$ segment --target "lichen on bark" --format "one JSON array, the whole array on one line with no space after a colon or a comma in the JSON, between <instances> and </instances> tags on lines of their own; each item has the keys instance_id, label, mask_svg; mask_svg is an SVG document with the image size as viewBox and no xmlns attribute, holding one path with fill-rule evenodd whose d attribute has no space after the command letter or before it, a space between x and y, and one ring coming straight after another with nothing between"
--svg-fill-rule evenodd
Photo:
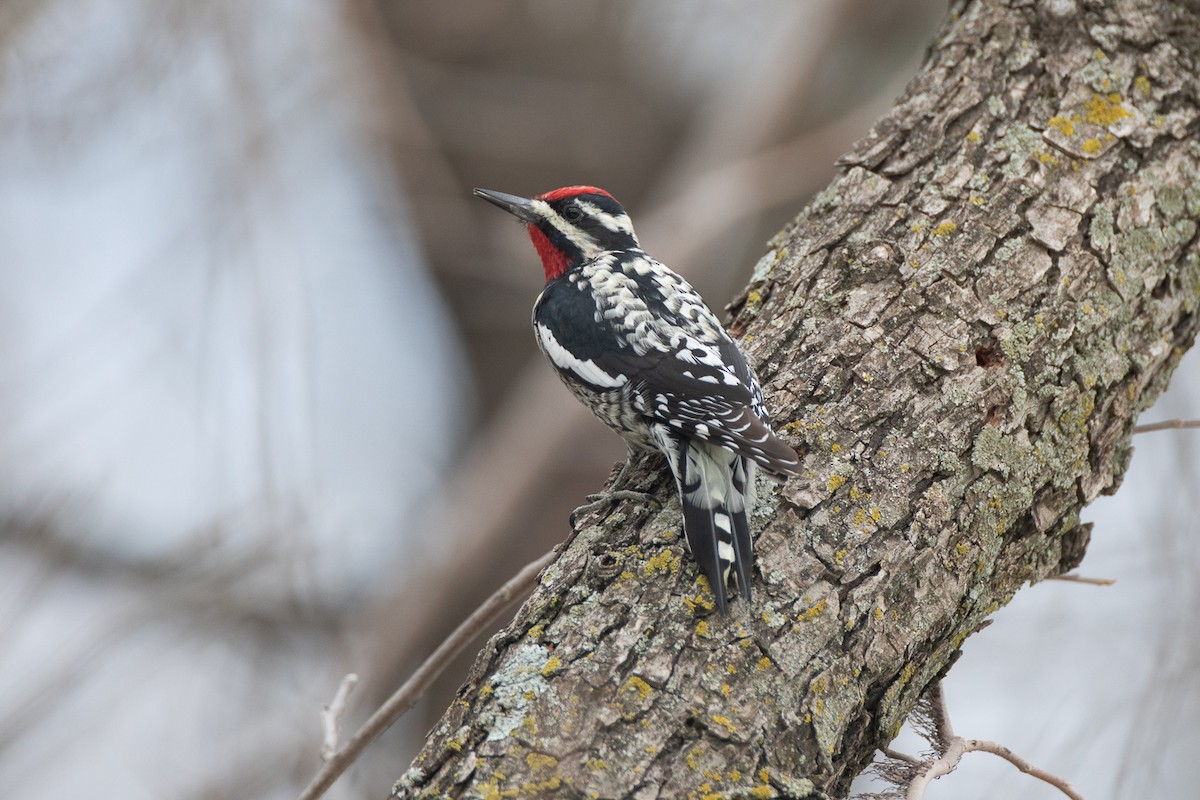
<instances>
[{"instance_id":1,"label":"lichen on bark","mask_svg":"<svg viewBox=\"0 0 1200 800\"><path fill-rule=\"evenodd\" d=\"M1022 586L1078 565L1091 531L1078 514L1097 495L1115 490L1130 457L1131 423L1162 389L1196 332L1200 284L1200 150L1197 119L1200 12L1181 3L957 2L905 96L844 159L841 174L771 244L734 310L731 326L759 365L779 429L803 452L803 475L778 490L764 483L754 521L758 567L753 603L735 602L728 617L719 616L682 543L679 506L657 460L639 462L635 479L666 501L660 510L624 502L608 515L586 517L512 623L490 642L409 772L395 785L394 797L841 797L878 747L893 737L922 690L951 666L963 642Z\"/></svg>"}]
</instances>

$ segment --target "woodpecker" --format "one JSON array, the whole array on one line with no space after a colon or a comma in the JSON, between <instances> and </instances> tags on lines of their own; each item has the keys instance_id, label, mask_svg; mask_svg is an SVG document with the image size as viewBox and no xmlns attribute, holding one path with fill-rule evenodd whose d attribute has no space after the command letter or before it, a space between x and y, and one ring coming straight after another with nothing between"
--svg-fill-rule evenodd
<instances>
[{"instance_id":1,"label":"woodpecker","mask_svg":"<svg viewBox=\"0 0 1200 800\"><path fill-rule=\"evenodd\" d=\"M796 452L773 434L758 381L746 357L696 291L685 279L648 255L639 244L629 216L609 192L590 186L569 186L530 199L479 188L474 193L521 219L543 264L546 283L534 306L532 320L538 345L566 386L596 415L624 438L632 450L659 450L665 455L680 494L686 540L723 613L727 611L727 583L732 577L743 597L749 602L753 557L749 526L757 467L780 483L799 470Z\"/></svg>"}]
</instances>

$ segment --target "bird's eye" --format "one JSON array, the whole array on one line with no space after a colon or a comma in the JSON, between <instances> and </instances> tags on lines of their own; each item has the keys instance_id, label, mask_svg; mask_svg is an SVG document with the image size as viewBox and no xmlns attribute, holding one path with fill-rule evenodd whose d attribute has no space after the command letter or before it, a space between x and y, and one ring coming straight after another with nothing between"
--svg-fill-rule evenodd
<instances>
[{"instance_id":1,"label":"bird's eye","mask_svg":"<svg viewBox=\"0 0 1200 800\"><path fill-rule=\"evenodd\" d=\"M563 212L564 217L570 222L576 223L582 220L584 216L584 212L582 208L576 204L572 203L565 208Z\"/></svg>"}]
</instances>

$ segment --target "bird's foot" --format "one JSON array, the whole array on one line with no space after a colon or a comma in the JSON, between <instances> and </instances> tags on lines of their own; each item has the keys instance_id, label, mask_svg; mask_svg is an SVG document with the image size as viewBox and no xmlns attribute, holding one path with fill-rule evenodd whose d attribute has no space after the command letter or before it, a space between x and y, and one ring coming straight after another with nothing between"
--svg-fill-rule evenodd
<instances>
[{"instance_id":1,"label":"bird's foot","mask_svg":"<svg viewBox=\"0 0 1200 800\"><path fill-rule=\"evenodd\" d=\"M570 524L574 527L579 516L613 504L620 500L626 500L650 504L661 507L661 503L655 495L644 492L622 489L615 489L611 491L588 495L586 498L589 502L571 511Z\"/></svg>"},{"instance_id":2,"label":"bird's foot","mask_svg":"<svg viewBox=\"0 0 1200 800\"><path fill-rule=\"evenodd\" d=\"M585 499L590 500L589 504L605 502L614 502L618 500L627 500L645 503L661 504L656 495L646 492L622 489L616 489L611 491L587 495Z\"/></svg>"}]
</instances>

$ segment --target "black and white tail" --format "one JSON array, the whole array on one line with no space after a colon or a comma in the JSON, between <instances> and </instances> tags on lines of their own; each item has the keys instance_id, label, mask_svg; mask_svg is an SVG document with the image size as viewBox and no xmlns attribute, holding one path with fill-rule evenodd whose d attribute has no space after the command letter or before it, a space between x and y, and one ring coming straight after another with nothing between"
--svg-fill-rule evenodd
<instances>
[{"instance_id":1,"label":"black and white tail","mask_svg":"<svg viewBox=\"0 0 1200 800\"><path fill-rule=\"evenodd\" d=\"M731 577L735 579L739 592L746 600L750 600L753 557L748 514L753 509L755 462L727 448L701 441L678 438L676 442L676 458L670 459L681 497L686 538L692 553L707 580L722 613L727 611L727 583Z\"/></svg>"}]
</instances>

